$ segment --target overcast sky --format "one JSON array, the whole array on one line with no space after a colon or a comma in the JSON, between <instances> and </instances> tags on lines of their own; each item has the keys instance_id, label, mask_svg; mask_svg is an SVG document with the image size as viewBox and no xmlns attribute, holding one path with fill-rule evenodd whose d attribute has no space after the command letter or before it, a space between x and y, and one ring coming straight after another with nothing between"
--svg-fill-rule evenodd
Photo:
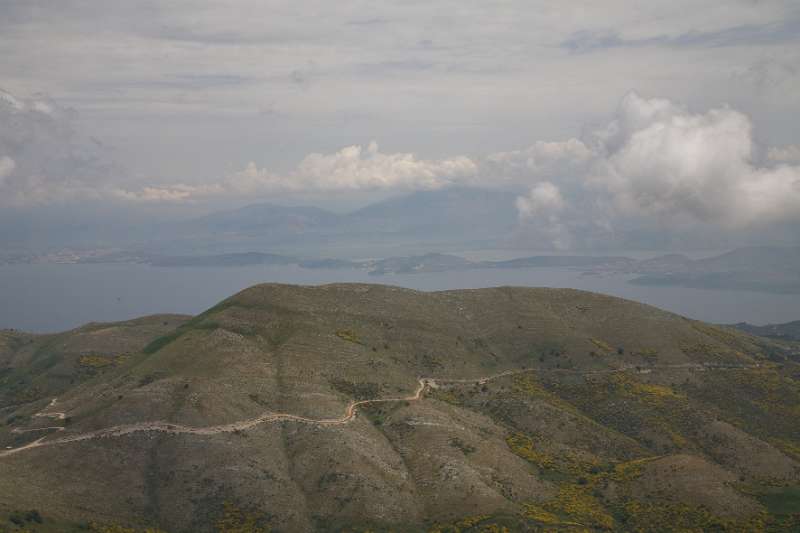
<instances>
[{"instance_id":1,"label":"overcast sky","mask_svg":"<svg viewBox=\"0 0 800 533\"><path fill-rule=\"evenodd\" d=\"M190 203L209 205L307 198L322 205L350 197L446 187L455 184L518 188L519 221L536 223L558 247L569 247L572 219L589 211L597 224L612 226L619 217L644 217L655 222L711 224L732 232L759 226L800 222L800 5L796 0L662 1L346 1L232 1L0 0L0 208L26 209L85 202L174 205Z\"/></svg>"}]
</instances>

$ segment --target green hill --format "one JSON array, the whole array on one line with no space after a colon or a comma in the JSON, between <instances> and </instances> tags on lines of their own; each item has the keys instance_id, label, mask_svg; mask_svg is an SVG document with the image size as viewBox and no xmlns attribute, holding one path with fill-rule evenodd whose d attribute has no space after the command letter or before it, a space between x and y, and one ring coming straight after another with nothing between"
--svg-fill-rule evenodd
<instances>
[{"instance_id":1,"label":"green hill","mask_svg":"<svg viewBox=\"0 0 800 533\"><path fill-rule=\"evenodd\" d=\"M193 318L153 317L115 325L93 325L63 334L41 337L6 331L0 339L0 414L0 529L40 531L123 531L156 526L166 531L731 531L793 531L800 526L800 389L796 357L780 342L694 321L630 301L575 290L503 288L426 293L386 286L341 284L316 287L259 284Z\"/></svg>"}]
</instances>

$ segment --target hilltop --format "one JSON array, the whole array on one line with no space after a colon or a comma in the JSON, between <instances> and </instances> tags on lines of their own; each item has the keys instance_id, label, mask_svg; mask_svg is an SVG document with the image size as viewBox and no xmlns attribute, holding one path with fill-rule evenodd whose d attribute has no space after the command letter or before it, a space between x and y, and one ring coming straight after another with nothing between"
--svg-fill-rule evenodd
<instances>
[{"instance_id":1,"label":"hilltop","mask_svg":"<svg viewBox=\"0 0 800 533\"><path fill-rule=\"evenodd\" d=\"M32 531L79 531L82 524L96 531L115 524L139 530L155 525L166 531L503 531L603 531L642 531L669 523L677 529L757 531L761 528L790 531L800 526L800 388L797 355L785 342L698 322L627 300L569 289L498 288L427 293L380 285L340 284L315 287L266 284L246 289L195 317L158 316L117 324L95 324L57 335L37 336L8 330L0 334L0 462L0 521L15 519Z\"/></svg>"}]
</instances>

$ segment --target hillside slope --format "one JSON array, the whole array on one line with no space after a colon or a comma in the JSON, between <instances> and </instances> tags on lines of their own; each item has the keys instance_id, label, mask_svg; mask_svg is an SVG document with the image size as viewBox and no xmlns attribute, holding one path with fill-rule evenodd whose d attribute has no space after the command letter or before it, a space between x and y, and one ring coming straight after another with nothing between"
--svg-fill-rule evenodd
<instances>
[{"instance_id":1,"label":"hillside slope","mask_svg":"<svg viewBox=\"0 0 800 533\"><path fill-rule=\"evenodd\" d=\"M0 510L35 531L58 523L61 531L85 522L140 528L155 525L167 531L489 531L590 530L647 531L664 524L680 528L756 531L761 527L790 531L798 525L800 466L800 390L797 365L780 343L687 319L633 302L575 290L502 288L424 293L387 286L342 284L317 287L259 285L243 291L194 318L152 336L124 358L67 387L24 404L0 394L5 421L0 436ZM25 517L35 508L43 523Z\"/></svg>"}]
</instances>

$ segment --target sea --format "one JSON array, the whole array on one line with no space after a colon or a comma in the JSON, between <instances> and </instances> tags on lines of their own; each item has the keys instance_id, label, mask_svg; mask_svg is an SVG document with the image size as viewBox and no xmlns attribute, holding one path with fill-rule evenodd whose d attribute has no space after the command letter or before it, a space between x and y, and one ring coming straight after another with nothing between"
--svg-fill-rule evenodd
<instances>
[{"instance_id":1,"label":"sea","mask_svg":"<svg viewBox=\"0 0 800 533\"><path fill-rule=\"evenodd\" d=\"M800 319L800 299L797 295L742 291L635 285L627 282L634 276L620 274L592 275L573 270L556 268L488 269L375 276L361 269L307 269L294 265L271 265L236 267L191 267L169 268L138 264L45 264L0 265L0 328L10 328L40 333L62 331L91 322L119 321L150 314L165 313L197 314L236 292L256 284L268 282L311 285L341 282L380 283L427 291L504 286L551 287L572 288L603 293L648 304L688 317L715 323L747 322L758 325L786 322Z\"/></svg>"}]
</instances>

